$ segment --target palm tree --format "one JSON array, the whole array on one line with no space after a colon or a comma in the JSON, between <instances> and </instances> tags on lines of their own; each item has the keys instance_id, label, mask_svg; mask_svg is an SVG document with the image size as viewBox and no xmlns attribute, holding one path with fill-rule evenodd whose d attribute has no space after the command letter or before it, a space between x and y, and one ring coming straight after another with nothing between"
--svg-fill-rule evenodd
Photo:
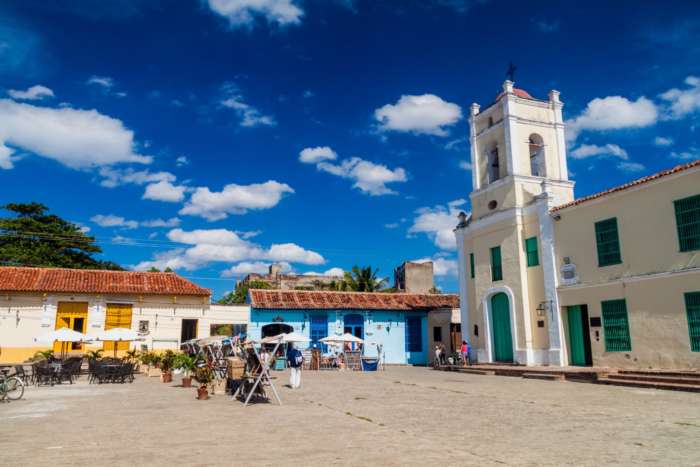
<instances>
[{"instance_id":1,"label":"palm tree","mask_svg":"<svg viewBox=\"0 0 700 467\"><path fill-rule=\"evenodd\" d=\"M346 289L357 292L373 292L379 290L387 280L377 278L378 269L373 270L371 266L361 268L355 265L350 272L345 272L343 281L344 285L343 289Z\"/></svg>"}]
</instances>

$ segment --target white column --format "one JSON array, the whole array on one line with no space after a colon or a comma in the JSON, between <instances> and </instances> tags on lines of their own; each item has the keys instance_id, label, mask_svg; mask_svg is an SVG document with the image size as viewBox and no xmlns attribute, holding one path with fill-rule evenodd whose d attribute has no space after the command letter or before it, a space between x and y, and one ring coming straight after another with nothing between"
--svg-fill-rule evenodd
<instances>
[{"instance_id":1,"label":"white column","mask_svg":"<svg viewBox=\"0 0 700 467\"><path fill-rule=\"evenodd\" d=\"M467 279L469 264L468 254L465 250L465 238L466 228L459 227L454 230L457 243L458 257L458 272L459 288L460 310L460 324L463 340L468 340L473 347L475 343L470 340L471 332L471 326L469 312L469 305ZM479 350L474 347L475 352Z\"/></svg>"},{"instance_id":2,"label":"white column","mask_svg":"<svg viewBox=\"0 0 700 467\"><path fill-rule=\"evenodd\" d=\"M548 95L551 108L552 108L554 117L554 125L556 137L556 154L558 162L560 180L568 180L568 173L566 148L565 125L563 121L563 113L562 115L563 104L560 100L560 95L559 91L551 90Z\"/></svg>"},{"instance_id":3,"label":"white column","mask_svg":"<svg viewBox=\"0 0 700 467\"><path fill-rule=\"evenodd\" d=\"M506 147L505 149L507 172L508 175L521 174L519 151L520 146L518 143L515 130L516 124L516 117L514 114L514 105L513 82L506 80L503 86L505 94L502 98L505 143Z\"/></svg>"},{"instance_id":4,"label":"white column","mask_svg":"<svg viewBox=\"0 0 700 467\"><path fill-rule=\"evenodd\" d=\"M542 267L544 279L545 299L548 305L547 309L549 342L549 365L565 366L567 361L566 348L560 312L560 308L557 290L558 282L556 259L554 229L554 220L549 212L553 205L553 199L549 192L549 188L546 182L543 182L543 193L537 197L537 210L540 228L540 232Z\"/></svg>"},{"instance_id":5,"label":"white column","mask_svg":"<svg viewBox=\"0 0 700 467\"><path fill-rule=\"evenodd\" d=\"M480 171L480 167L478 159L478 150L476 142L476 117L479 112L480 107L479 104L473 103L470 109L470 117L469 121L470 125L470 146L472 170L472 190L474 191L479 189L481 176Z\"/></svg>"}]
</instances>

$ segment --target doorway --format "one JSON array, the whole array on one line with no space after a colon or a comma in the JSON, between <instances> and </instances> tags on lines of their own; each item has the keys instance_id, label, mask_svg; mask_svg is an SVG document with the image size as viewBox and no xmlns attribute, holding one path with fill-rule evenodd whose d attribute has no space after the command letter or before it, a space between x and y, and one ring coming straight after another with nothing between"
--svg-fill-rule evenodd
<instances>
[{"instance_id":1,"label":"doorway","mask_svg":"<svg viewBox=\"0 0 700 467\"><path fill-rule=\"evenodd\" d=\"M569 337L569 363L573 366L592 366L592 361L590 335L588 318L587 305L567 306L567 314Z\"/></svg>"},{"instance_id":2,"label":"doorway","mask_svg":"<svg viewBox=\"0 0 700 467\"><path fill-rule=\"evenodd\" d=\"M276 336L280 334L293 332L293 327L287 324L281 323L273 323L262 326L261 331L261 338Z\"/></svg>"},{"instance_id":3,"label":"doorway","mask_svg":"<svg viewBox=\"0 0 700 467\"><path fill-rule=\"evenodd\" d=\"M181 343L197 338L197 333L198 319L183 319L181 327Z\"/></svg>"},{"instance_id":4,"label":"doorway","mask_svg":"<svg viewBox=\"0 0 700 467\"><path fill-rule=\"evenodd\" d=\"M491 296L491 318L493 346L493 360L497 362L513 362L513 345L511 328L510 309L508 296L505 293L501 292Z\"/></svg>"},{"instance_id":5,"label":"doorway","mask_svg":"<svg viewBox=\"0 0 700 467\"><path fill-rule=\"evenodd\" d=\"M86 331L88 308L88 302L59 302L58 304L55 329L68 328L84 334ZM59 342L54 342L54 352L58 353L64 350L80 351L83 350L83 344L79 343L67 343L67 349L63 348L63 344Z\"/></svg>"},{"instance_id":6,"label":"doorway","mask_svg":"<svg viewBox=\"0 0 700 467\"><path fill-rule=\"evenodd\" d=\"M352 335L361 339L364 339L364 319L362 315L356 314L349 314L344 316L344 333L348 333ZM351 347L354 351L358 346L354 342Z\"/></svg>"}]
</instances>

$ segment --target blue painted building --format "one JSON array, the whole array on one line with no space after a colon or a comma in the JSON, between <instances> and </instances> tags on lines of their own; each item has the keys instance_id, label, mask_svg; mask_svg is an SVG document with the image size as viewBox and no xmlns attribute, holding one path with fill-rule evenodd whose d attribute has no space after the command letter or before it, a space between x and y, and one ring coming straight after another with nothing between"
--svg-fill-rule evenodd
<instances>
[{"instance_id":1,"label":"blue painted building","mask_svg":"<svg viewBox=\"0 0 700 467\"><path fill-rule=\"evenodd\" d=\"M248 336L254 340L284 332L297 331L311 338L309 346L320 345L319 341L324 337L349 333L365 340L365 356L376 356L377 347L372 343L382 345L386 364L427 364L430 350L428 343L428 314L434 310L455 308L459 298L455 295L394 293L368 293L312 291L249 290L249 301L251 306Z\"/></svg>"}]
</instances>

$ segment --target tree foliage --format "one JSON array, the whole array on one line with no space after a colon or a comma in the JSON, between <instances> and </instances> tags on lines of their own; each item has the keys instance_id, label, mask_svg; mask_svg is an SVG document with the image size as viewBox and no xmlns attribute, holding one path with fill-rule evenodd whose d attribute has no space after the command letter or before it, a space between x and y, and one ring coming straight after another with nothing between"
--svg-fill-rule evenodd
<instances>
[{"instance_id":1,"label":"tree foliage","mask_svg":"<svg viewBox=\"0 0 700 467\"><path fill-rule=\"evenodd\" d=\"M254 280L246 283L241 282L238 284L235 291L229 292L215 302L218 304L225 305L242 304L246 304L247 295L249 289L271 289L272 287L267 281L258 281Z\"/></svg>"},{"instance_id":2,"label":"tree foliage","mask_svg":"<svg viewBox=\"0 0 700 467\"><path fill-rule=\"evenodd\" d=\"M93 255L101 253L101 249L95 242L95 238L87 235L76 225L48 212L48 208L41 203L30 203L22 204L12 203L1 207L14 215L7 217L0 217L0 264L6 265L48 267L57 267L81 269L102 269L123 270L117 263L96 260Z\"/></svg>"},{"instance_id":3,"label":"tree foliage","mask_svg":"<svg viewBox=\"0 0 700 467\"><path fill-rule=\"evenodd\" d=\"M345 272L342 284L340 286L342 290L346 290L360 292L372 292L379 291L385 283L387 279L379 278L377 276L379 269L374 269L370 266L360 268L359 266L355 265L349 272Z\"/></svg>"}]
</instances>

